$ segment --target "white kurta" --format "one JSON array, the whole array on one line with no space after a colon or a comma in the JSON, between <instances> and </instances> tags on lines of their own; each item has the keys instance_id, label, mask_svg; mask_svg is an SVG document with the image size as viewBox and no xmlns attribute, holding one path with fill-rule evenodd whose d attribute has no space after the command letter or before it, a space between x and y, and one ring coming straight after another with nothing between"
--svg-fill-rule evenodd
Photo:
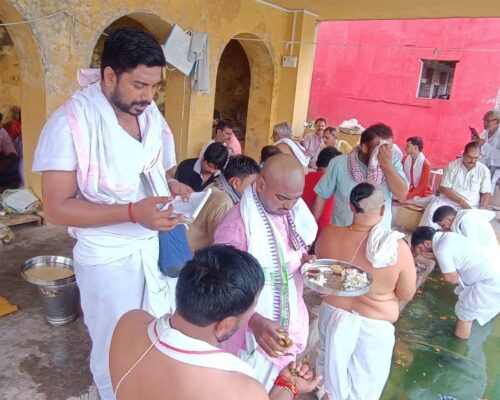
<instances>
[{"instance_id":1,"label":"white kurta","mask_svg":"<svg viewBox=\"0 0 500 400\"><path fill-rule=\"evenodd\" d=\"M465 321L477 320L480 325L484 325L500 312L500 265L492 263L491 259L487 256L482 248L465 237L454 232L437 232L434 236L432 242L433 250L443 273L458 272L459 278L458 302L455 307L455 311L459 319Z\"/></svg>"},{"instance_id":2,"label":"white kurta","mask_svg":"<svg viewBox=\"0 0 500 400\"><path fill-rule=\"evenodd\" d=\"M91 87L75 93L71 101L52 114L42 132L36 149L33 167L33 171L76 171L79 191L78 196L91 202L103 204L125 204L138 201L146 197L139 175L142 171L153 180L159 195L168 194L165 178L165 170L175 166L175 155L173 151L173 137L167 124L154 103L137 118L144 141L138 142L120 127L112 108L100 91L98 82ZM90 363L95 383L103 400L114 399L109 372L108 360L110 340L116 323L123 314L133 309L143 308L158 317L172 308L175 281L162 276L158 268L158 232L150 230L138 224L125 222L101 227L70 228L70 232L77 240L73 254L76 279L80 290L82 310L93 343Z\"/></svg>"},{"instance_id":3,"label":"white kurta","mask_svg":"<svg viewBox=\"0 0 500 400\"><path fill-rule=\"evenodd\" d=\"M441 187L449 188L453 190L465 199L471 207L475 207L479 206L481 193L491 193L491 176L489 170L484 164L477 162L476 166L468 171L465 167L461 158L449 163L447 167L441 183ZM436 229L440 229L438 225L432 222L433 215L436 209L444 205L448 205L456 209L462 209L459 205L442 194L441 196L432 196L430 201L423 213L419 226L430 226Z\"/></svg>"},{"instance_id":4,"label":"white kurta","mask_svg":"<svg viewBox=\"0 0 500 400\"><path fill-rule=\"evenodd\" d=\"M496 217L496 213L494 211L479 209L474 209L472 210L462 210L458 211L450 230L466 237L483 248L486 255L490 257L493 263L500 264L500 247L495 233L490 221Z\"/></svg>"},{"instance_id":5,"label":"white kurta","mask_svg":"<svg viewBox=\"0 0 500 400\"><path fill-rule=\"evenodd\" d=\"M491 167L500 167L500 128L498 128L496 132L490 137L489 137L487 129L480 134L481 139L485 140L485 142L481 148L481 160L486 166Z\"/></svg>"}]
</instances>

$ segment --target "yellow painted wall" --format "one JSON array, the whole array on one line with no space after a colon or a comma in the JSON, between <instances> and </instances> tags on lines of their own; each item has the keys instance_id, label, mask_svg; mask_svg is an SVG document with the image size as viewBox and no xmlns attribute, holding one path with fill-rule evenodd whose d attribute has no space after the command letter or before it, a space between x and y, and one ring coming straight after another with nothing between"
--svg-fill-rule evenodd
<instances>
[{"instance_id":1,"label":"yellow painted wall","mask_svg":"<svg viewBox=\"0 0 500 400\"><path fill-rule=\"evenodd\" d=\"M177 71L169 71L166 78L166 88L163 96L166 116L176 138L176 147L178 160L197 154L202 144L210 138L215 95L216 73L222 52L232 38L237 37L248 58L251 74L246 153L257 158L261 147L268 143L272 127L277 121L278 116L289 121L306 113L307 102L295 100L298 73L293 73L288 77L282 77L281 57L285 54L285 42L290 40L292 14L284 12L250 0L220 0L216 1L194 0L187 2L183 0L146 0L139 2L132 0L84 0L76 2L49 0L0 0L0 19L6 22L25 20L53 14L63 10L67 13L26 25L9 27L8 31L19 55L21 74L21 105L23 117L25 169L30 172L33 152L41 129L48 116L68 98L77 87L76 72L78 68L90 66L96 45L103 31L115 21L123 17L131 18L145 27L163 42L175 22L182 27L209 33L209 49L211 90L209 94L192 94L189 80ZM27 173L26 182L40 194L40 175ZM302 26L300 21L295 28L305 37L305 30L310 29L309 23ZM280 94L290 86L294 88L291 96ZM303 107L302 114L293 109L298 106ZM313 63L312 57L304 65ZM303 69L300 63L297 72Z\"/></svg>"},{"instance_id":2,"label":"yellow painted wall","mask_svg":"<svg viewBox=\"0 0 500 400\"><path fill-rule=\"evenodd\" d=\"M19 106L20 102L20 94L21 90L20 83L20 75L19 60L16 51L8 33L5 28L0 27L0 107L0 111L4 116L2 123L3 125L10 121L11 117L10 108L15 105Z\"/></svg>"},{"instance_id":3,"label":"yellow painted wall","mask_svg":"<svg viewBox=\"0 0 500 400\"><path fill-rule=\"evenodd\" d=\"M177 71L169 71L166 76L165 92L161 94L160 103L164 100L165 114L175 136L178 160L195 155L210 136L215 93L216 73L221 54L231 39L237 37L248 58L251 74L245 153L257 158L261 147L269 142L272 126L279 121L291 122L295 134L302 134L307 109L313 62L316 20L328 18L386 18L439 17L454 16L459 4L461 16L476 16L477 3L464 0L439 2L439 9L423 6L418 2L387 0L383 2L364 1L359 3L323 0L319 2L308 2L304 5L318 6L319 17L300 11L295 13L277 9L253 0L108 0L104 2L100 0L0 0L0 21L5 22L19 22L56 14L51 18L37 20L29 24L11 25L6 28L19 59L20 79L20 103L23 119L23 135L26 181L37 193L41 192L39 175L30 173L33 154L40 131L51 112L61 105L77 87L76 72L78 68L90 66L96 44L103 31L115 21L123 17L132 18L162 40L166 38L174 23L193 30L209 32L209 55L211 92L207 94L192 94L190 87L190 81ZM302 43L295 45L292 54L298 57L297 68L281 68L281 56L290 54L284 43L291 40L294 14L295 18L295 40ZM481 12L491 12L496 4L494 0L486 0L481 3Z\"/></svg>"}]
</instances>

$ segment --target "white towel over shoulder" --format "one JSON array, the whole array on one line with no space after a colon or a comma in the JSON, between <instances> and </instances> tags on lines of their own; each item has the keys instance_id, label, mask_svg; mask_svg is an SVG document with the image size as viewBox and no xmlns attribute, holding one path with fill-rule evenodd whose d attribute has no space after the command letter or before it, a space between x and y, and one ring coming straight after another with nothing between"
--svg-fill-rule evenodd
<instances>
[{"instance_id":1,"label":"white towel over shoulder","mask_svg":"<svg viewBox=\"0 0 500 400\"><path fill-rule=\"evenodd\" d=\"M377 224L372 229L368 237L368 240L366 248L366 257L372 264L374 268L381 268L396 264L398 253L398 241L406 235L398 231L384 229L381 224Z\"/></svg>"}]
</instances>

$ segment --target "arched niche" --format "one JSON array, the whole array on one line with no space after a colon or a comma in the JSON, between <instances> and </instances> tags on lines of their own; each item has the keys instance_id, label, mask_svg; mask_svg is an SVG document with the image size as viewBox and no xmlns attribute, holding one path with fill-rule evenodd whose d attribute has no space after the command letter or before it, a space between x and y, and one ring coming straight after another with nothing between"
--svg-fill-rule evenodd
<instances>
[{"instance_id":1,"label":"arched niche","mask_svg":"<svg viewBox=\"0 0 500 400\"><path fill-rule=\"evenodd\" d=\"M238 42L243 49L247 57L250 69L250 83L248 99L248 105L245 141L245 153L258 160L261 148L268 143L271 126L271 116L274 85L274 66L272 56L264 41L254 34L246 33L235 35L232 39Z\"/></svg>"},{"instance_id":2,"label":"arched niche","mask_svg":"<svg viewBox=\"0 0 500 400\"><path fill-rule=\"evenodd\" d=\"M176 149L176 154L180 154L181 145L184 135L187 135L189 119L189 106L191 91L189 82L189 78L185 77L182 73L175 69L167 66L164 78L159 87L155 97L155 101L168 122L175 137ZM96 68L100 66L100 59L106 35L118 28L127 27L136 27L155 36L160 44L163 44L170 33L173 26L169 23L158 16L153 14L142 12L137 12L124 15L108 23L102 34L97 40L90 62L90 67Z\"/></svg>"},{"instance_id":3,"label":"arched niche","mask_svg":"<svg viewBox=\"0 0 500 400\"><path fill-rule=\"evenodd\" d=\"M41 51L29 23L5 26L14 46L19 59L20 81L20 106L22 113L22 125L25 183L33 189L37 194L41 196L41 184L39 175L31 172L34 150L38 141L38 138L46 119L46 88ZM26 20L9 1L0 0L0 19L3 23L20 22Z\"/></svg>"},{"instance_id":4,"label":"arched niche","mask_svg":"<svg viewBox=\"0 0 500 400\"><path fill-rule=\"evenodd\" d=\"M245 150L245 138L247 119L251 74L248 57L238 40L231 40L224 49L221 55L218 66L215 93L215 108L220 114L222 119L231 119L234 124L234 132L236 136L241 143L243 151Z\"/></svg>"}]
</instances>

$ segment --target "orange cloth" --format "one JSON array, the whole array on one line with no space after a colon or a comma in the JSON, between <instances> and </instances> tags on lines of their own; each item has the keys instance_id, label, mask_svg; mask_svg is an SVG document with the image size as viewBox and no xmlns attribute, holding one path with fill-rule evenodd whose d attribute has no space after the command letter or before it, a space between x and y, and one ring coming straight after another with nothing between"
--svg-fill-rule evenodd
<instances>
[{"instance_id":1,"label":"orange cloth","mask_svg":"<svg viewBox=\"0 0 500 400\"><path fill-rule=\"evenodd\" d=\"M13 141L19 136L21 136L22 130L21 121L19 120L11 120L5 127L12 141Z\"/></svg>"},{"instance_id":2,"label":"orange cloth","mask_svg":"<svg viewBox=\"0 0 500 400\"><path fill-rule=\"evenodd\" d=\"M413 186L413 165L414 163L412 159L412 164L410 184L409 191L406 200L409 200L416 196L423 197L432 195L432 191L430 187L430 175L431 167L430 162L426 159L424 162L420 179L418 186ZM407 155L404 160L406 160Z\"/></svg>"}]
</instances>

